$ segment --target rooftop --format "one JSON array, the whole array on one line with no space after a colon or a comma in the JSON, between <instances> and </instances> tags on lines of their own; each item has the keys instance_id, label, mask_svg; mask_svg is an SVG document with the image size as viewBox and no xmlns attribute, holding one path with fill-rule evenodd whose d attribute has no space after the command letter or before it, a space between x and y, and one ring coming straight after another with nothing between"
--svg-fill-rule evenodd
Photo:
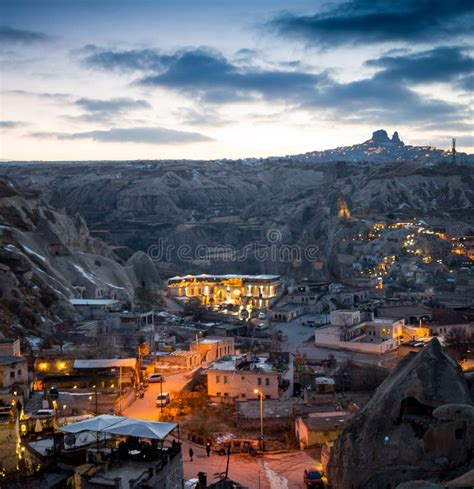
<instances>
[{"instance_id":1,"label":"rooftop","mask_svg":"<svg viewBox=\"0 0 474 489\"><path fill-rule=\"evenodd\" d=\"M254 357L248 361L246 355L239 356L226 356L217 361L212 363L207 370L228 371L254 371L273 372L273 364L265 357Z\"/></svg>"},{"instance_id":2,"label":"rooftop","mask_svg":"<svg viewBox=\"0 0 474 489\"><path fill-rule=\"evenodd\" d=\"M302 304L294 303L285 303L287 304L283 304L275 308L274 311L279 312L284 312L291 311L299 309L300 309L304 306Z\"/></svg>"},{"instance_id":3,"label":"rooftop","mask_svg":"<svg viewBox=\"0 0 474 489\"><path fill-rule=\"evenodd\" d=\"M137 360L134 358L126 358L124 359L97 359L75 360L74 363L73 368L78 369L88 369L111 368L128 367L132 368L136 368Z\"/></svg>"},{"instance_id":4,"label":"rooftop","mask_svg":"<svg viewBox=\"0 0 474 489\"><path fill-rule=\"evenodd\" d=\"M106 306L118 304L119 302L118 300L106 299L70 299L70 303L75 306Z\"/></svg>"},{"instance_id":5,"label":"rooftop","mask_svg":"<svg viewBox=\"0 0 474 489\"><path fill-rule=\"evenodd\" d=\"M18 363L27 361L26 360L26 358L24 358L12 355L0 355L0 365L9 365L13 363Z\"/></svg>"},{"instance_id":6,"label":"rooftop","mask_svg":"<svg viewBox=\"0 0 474 489\"><path fill-rule=\"evenodd\" d=\"M349 423L352 417L350 413L343 411L334 411L330 412L324 412L312 413L303 419L303 421L309 430L324 431L332 430L337 428L344 429Z\"/></svg>"},{"instance_id":7,"label":"rooftop","mask_svg":"<svg viewBox=\"0 0 474 489\"><path fill-rule=\"evenodd\" d=\"M259 275L241 275L235 274L215 275L202 274L198 275L192 275L178 276L172 277L168 280L179 280L200 279L219 280L223 280L235 278L251 280L279 280L281 276L277 275L269 275L265 274Z\"/></svg>"},{"instance_id":8,"label":"rooftop","mask_svg":"<svg viewBox=\"0 0 474 489\"><path fill-rule=\"evenodd\" d=\"M177 350L172 352L168 355L171 357L192 357L199 353L197 353L197 352L181 350Z\"/></svg>"}]
</instances>

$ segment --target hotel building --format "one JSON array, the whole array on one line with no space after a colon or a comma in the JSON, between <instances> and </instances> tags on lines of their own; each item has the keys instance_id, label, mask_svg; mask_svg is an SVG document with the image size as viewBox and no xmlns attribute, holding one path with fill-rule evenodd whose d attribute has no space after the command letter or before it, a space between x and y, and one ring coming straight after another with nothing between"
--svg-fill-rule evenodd
<instances>
[{"instance_id":1,"label":"hotel building","mask_svg":"<svg viewBox=\"0 0 474 489\"><path fill-rule=\"evenodd\" d=\"M209 275L203 274L194 276L190 275L173 277L168 280L168 290L171 297L184 300L199 298L203 306L220 305L230 305L253 309L269 309L271 299L275 298L281 292L282 284L279 275Z\"/></svg>"}]
</instances>

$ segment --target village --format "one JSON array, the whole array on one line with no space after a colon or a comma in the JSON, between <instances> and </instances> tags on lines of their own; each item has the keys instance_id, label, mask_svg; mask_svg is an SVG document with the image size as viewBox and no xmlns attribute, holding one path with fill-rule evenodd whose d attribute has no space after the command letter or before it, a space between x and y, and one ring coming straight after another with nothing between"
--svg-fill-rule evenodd
<instances>
[{"instance_id":1,"label":"village","mask_svg":"<svg viewBox=\"0 0 474 489\"><path fill-rule=\"evenodd\" d=\"M474 374L473 326L474 322L474 238L465 230L437 229L414 221L371 223L366 234L357 232L351 240L353 257L358 244L396 238L402 247L382 255L359 253L358 259L347 259L347 278L338 283L315 279L287 280L278 275L187 275L168 278L159 308L126 302L115 288L97 290L87 278L77 285L77 297L70 300L78 320L58 324L53 338L11 338L0 345L2 440L0 455L3 474L15 488L15 468L24 467L43 488L61 487L70 479L80 480L80 487L158 487L273 488L280 481L287 487L331 487L329 460L335 443L354 417L366 407L379 386L412 354L432 351L432 340L452 354L466 380ZM355 226L342 196L338 204L341 226ZM456 446L449 455L457 459L461 448Z\"/></svg>"}]
</instances>

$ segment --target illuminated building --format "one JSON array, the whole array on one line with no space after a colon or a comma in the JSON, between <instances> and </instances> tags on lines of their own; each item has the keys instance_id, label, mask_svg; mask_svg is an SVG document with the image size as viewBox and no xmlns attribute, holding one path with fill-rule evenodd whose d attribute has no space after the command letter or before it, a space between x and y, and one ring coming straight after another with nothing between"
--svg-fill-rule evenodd
<instances>
[{"instance_id":1,"label":"illuminated building","mask_svg":"<svg viewBox=\"0 0 474 489\"><path fill-rule=\"evenodd\" d=\"M168 280L168 291L172 297L185 300L198 298L203 306L211 306L230 305L243 307L251 309L268 309L270 300L274 298L280 293L282 284L279 275L209 275L204 274L195 276L191 275L173 277Z\"/></svg>"},{"instance_id":2,"label":"illuminated building","mask_svg":"<svg viewBox=\"0 0 474 489\"><path fill-rule=\"evenodd\" d=\"M338 199L338 216L339 220L343 221L344 220L348 220L351 218L351 214L347 203L343 195L341 194Z\"/></svg>"}]
</instances>

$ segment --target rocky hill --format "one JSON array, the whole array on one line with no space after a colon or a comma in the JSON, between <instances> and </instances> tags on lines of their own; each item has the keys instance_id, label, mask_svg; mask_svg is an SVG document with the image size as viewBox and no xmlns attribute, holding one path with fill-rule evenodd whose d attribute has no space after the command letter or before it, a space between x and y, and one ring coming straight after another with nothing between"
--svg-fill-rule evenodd
<instances>
[{"instance_id":1,"label":"rocky hill","mask_svg":"<svg viewBox=\"0 0 474 489\"><path fill-rule=\"evenodd\" d=\"M145 253L136 253L125 262L120 261L115 251L99 239L91 237L84 219L78 215L72 218L45 203L36 192L26 190L8 180L0 179L0 335L22 334L30 332L47 333L51 325L67 318L74 318L75 312L68 299L82 296L86 298L116 297L131 303L138 300L140 293L153 292L159 287L159 278L153 264Z\"/></svg>"},{"instance_id":2,"label":"rocky hill","mask_svg":"<svg viewBox=\"0 0 474 489\"><path fill-rule=\"evenodd\" d=\"M385 130L381 129L374 132L370 139L360 144L321 151L315 151L289 157L292 161L307 162L332 162L339 161L385 163L399 161L415 161L433 164L443 162L452 162L453 156L452 151L447 151L431 146L416 146L406 145L401 141L397 130L390 139ZM473 156L465 153L456 153L456 161L460 163L474 163Z\"/></svg>"},{"instance_id":3,"label":"rocky hill","mask_svg":"<svg viewBox=\"0 0 474 489\"><path fill-rule=\"evenodd\" d=\"M471 450L474 434L474 409L467 382L455 360L441 348L438 340L434 339L418 353L406 357L379 387L369 402L353 419L350 424L335 442L328 467L329 478L335 487L361 489L395 488L399 483L419 479L437 482L456 477L473 468Z\"/></svg>"},{"instance_id":4,"label":"rocky hill","mask_svg":"<svg viewBox=\"0 0 474 489\"><path fill-rule=\"evenodd\" d=\"M46 200L69 215L82 214L93 236L100 236L107 242L145 252L150 252L168 273L203 272L287 273L291 275L310 275L315 272L337 277L338 254L351 253L350 244L353 236L368 219L381 219L390 216L438 219L443 222L473 225L474 180L470 166L449 163L429 164L419 161L380 163L346 162L326 163L302 162L283 158L278 160L85 162L44 163L6 163L0 165L0 173L35 191L41 192ZM301 253L261 257L255 249L261 246L298 246L300 251L312 247L312 257L310 261ZM337 220L337 200L343 194L355 219L349 226L344 226ZM390 139L379 131L372 140L381 145L406 148L396 134ZM195 252L198 246L206 246L204 255ZM228 252L225 260L221 260L223 246ZM191 247L191 253L182 253L184 247Z\"/></svg>"}]
</instances>

